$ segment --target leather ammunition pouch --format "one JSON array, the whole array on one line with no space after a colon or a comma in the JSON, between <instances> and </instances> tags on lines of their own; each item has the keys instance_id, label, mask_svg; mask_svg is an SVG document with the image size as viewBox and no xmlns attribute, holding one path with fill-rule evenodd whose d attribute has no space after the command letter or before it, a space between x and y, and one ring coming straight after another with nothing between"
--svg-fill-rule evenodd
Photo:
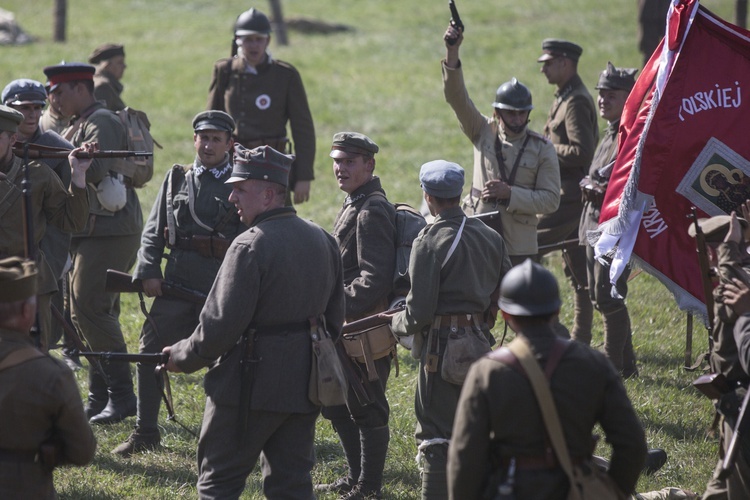
<instances>
[{"instance_id":1,"label":"leather ammunition pouch","mask_svg":"<svg viewBox=\"0 0 750 500\"><path fill-rule=\"evenodd\" d=\"M224 238L213 236L194 235L190 237L175 236L174 246L167 243L168 248L173 249L177 249L193 251L204 257L211 258L223 259L228 249L231 244L230 240ZM168 243L169 239L168 229L165 229L165 238Z\"/></svg>"},{"instance_id":2,"label":"leather ammunition pouch","mask_svg":"<svg viewBox=\"0 0 750 500\"><path fill-rule=\"evenodd\" d=\"M378 380L377 372L372 362L376 360L390 355L396 351L395 346L397 342L388 325L384 325L360 335L350 340L342 338L341 340L348 355L367 366L368 378L371 381ZM381 301L375 309L362 316L365 317L382 312L387 306L387 302Z\"/></svg>"}]
</instances>

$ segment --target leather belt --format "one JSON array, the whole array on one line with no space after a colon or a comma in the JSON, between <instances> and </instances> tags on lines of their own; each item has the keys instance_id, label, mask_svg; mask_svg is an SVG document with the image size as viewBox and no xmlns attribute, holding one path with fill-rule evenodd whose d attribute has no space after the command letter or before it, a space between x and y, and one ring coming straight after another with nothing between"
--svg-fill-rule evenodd
<instances>
[{"instance_id":1,"label":"leather belt","mask_svg":"<svg viewBox=\"0 0 750 500\"><path fill-rule=\"evenodd\" d=\"M261 146L266 145L271 147L282 153L288 153L287 149L290 143L289 139L286 137L273 137L269 138L250 139L246 137L245 141L240 138L236 138L237 142L249 149L252 149Z\"/></svg>"},{"instance_id":2,"label":"leather belt","mask_svg":"<svg viewBox=\"0 0 750 500\"><path fill-rule=\"evenodd\" d=\"M459 327L466 327L475 326L474 318L476 315L477 321L480 325L482 324L481 315L463 314L458 314L454 315L440 315L441 324L441 328L450 326L454 318L456 319L456 325Z\"/></svg>"},{"instance_id":3,"label":"leather belt","mask_svg":"<svg viewBox=\"0 0 750 500\"><path fill-rule=\"evenodd\" d=\"M176 236L174 245L167 245L171 248L194 251L198 252L203 257L223 259L232 241L223 238L210 236L196 236L188 237ZM165 229L165 238L169 241L168 233Z\"/></svg>"},{"instance_id":4,"label":"leather belt","mask_svg":"<svg viewBox=\"0 0 750 500\"><path fill-rule=\"evenodd\" d=\"M297 322L274 325L251 325L252 328L256 329L256 335L276 335L286 333L309 333L310 329L310 325L309 321L300 321L302 322Z\"/></svg>"}]
</instances>

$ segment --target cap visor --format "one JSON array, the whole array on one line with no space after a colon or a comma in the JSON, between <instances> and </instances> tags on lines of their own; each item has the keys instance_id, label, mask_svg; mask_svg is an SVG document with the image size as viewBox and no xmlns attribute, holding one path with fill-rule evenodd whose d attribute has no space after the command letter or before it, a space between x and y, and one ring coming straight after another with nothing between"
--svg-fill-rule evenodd
<instances>
[{"instance_id":1,"label":"cap visor","mask_svg":"<svg viewBox=\"0 0 750 500\"><path fill-rule=\"evenodd\" d=\"M233 176L231 177L225 181L225 184L229 184L244 181L249 179L245 177L235 176Z\"/></svg>"},{"instance_id":2,"label":"cap visor","mask_svg":"<svg viewBox=\"0 0 750 500\"><path fill-rule=\"evenodd\" d=\"M335 149L336 150L332 150L329 154L330 157L336 159L342 159L353 158L359 155L355 154L357 153L353 153L341 150Z\"/></svg>"}]
</instances>

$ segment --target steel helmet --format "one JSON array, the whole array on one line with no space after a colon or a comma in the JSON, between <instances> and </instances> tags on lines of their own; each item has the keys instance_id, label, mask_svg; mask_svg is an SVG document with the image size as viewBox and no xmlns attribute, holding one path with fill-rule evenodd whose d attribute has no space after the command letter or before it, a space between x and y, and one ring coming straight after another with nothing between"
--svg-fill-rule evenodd
<instances>
[{"instance_id":1,"label":"steel helmet","mask_svg":"<svg viewBox=\"0 0 750 500\"><path fill-rule=\"evenodd\" d=\"M234 32L235 36L239 37L254 34L268 35L272 32L270 22L267 16L255 8L252 8L239 15L235 23Z\"/></svg>"},{"instance_id":2,"label":"steel helmet","mask_svg":"<svg viewBox=\"0 0 750 500\"><path fill-rule=\"evenodd\" d=\"M537 316L551 314L559 310L561 302L557 280L552 273L539 264L527 258L523 263L514 267L506 274L501 283L500 292L499 306L502 311L515 316Z\"/></svg>"},{"instance_id":3,"label":"steel helmet","mask_svg":"<svg viewBox=\"0 0 750 500\"><path fill-rule=\"evenodd\" d=\"M493 107L500 109L504 109L520 111L529 111L533 109L531 91L514 77L509 81L504 83L496 90L496 98Z\"/></svg>"}]
</instances>

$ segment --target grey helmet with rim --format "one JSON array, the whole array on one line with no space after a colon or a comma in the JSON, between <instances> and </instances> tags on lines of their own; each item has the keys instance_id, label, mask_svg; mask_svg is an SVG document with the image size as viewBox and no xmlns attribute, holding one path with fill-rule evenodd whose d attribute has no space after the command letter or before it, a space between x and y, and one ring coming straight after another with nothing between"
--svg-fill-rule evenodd
<instances>
[{"instance_id":1,"label":"grey helmet with rim","mask_svg":"<svg viewBox=\"0 0 750 500\"><path fill-rule=\"evenodd\" d=\"M235 23L234 30L235 37L240 37L253 34L268 35L272 32L271 24L268 18L265 14L254 8L252 8L239 15Z\"/></svg>"},{"instance_id":2,"label":"grey helmet with rim","mask_svg":"<svg viewBox=\"0 0 750 500\"><path fill-rule=\"evenodd\" d=\"M508 314L515 316L541 316L557 312L560 308L561 302L557 280L551 272L530 259L526 259L524 262L512 268L504 277L501 283L499 305L500 309Z\"/></svg>"},{"instance_id":3,"label":"grey helmet with rim","mask_svg":"<svg viewBox=\"0 0 750 500\"><path fill-rule=\"evenodd\" d=\"M499 86L496 92L496 98L493 107L497 109L504 109L520 111L529 111L533 109L531 92L527 87L517 80L514 76L511 80L506 82Z\"/></svg>"}]
</instances>

